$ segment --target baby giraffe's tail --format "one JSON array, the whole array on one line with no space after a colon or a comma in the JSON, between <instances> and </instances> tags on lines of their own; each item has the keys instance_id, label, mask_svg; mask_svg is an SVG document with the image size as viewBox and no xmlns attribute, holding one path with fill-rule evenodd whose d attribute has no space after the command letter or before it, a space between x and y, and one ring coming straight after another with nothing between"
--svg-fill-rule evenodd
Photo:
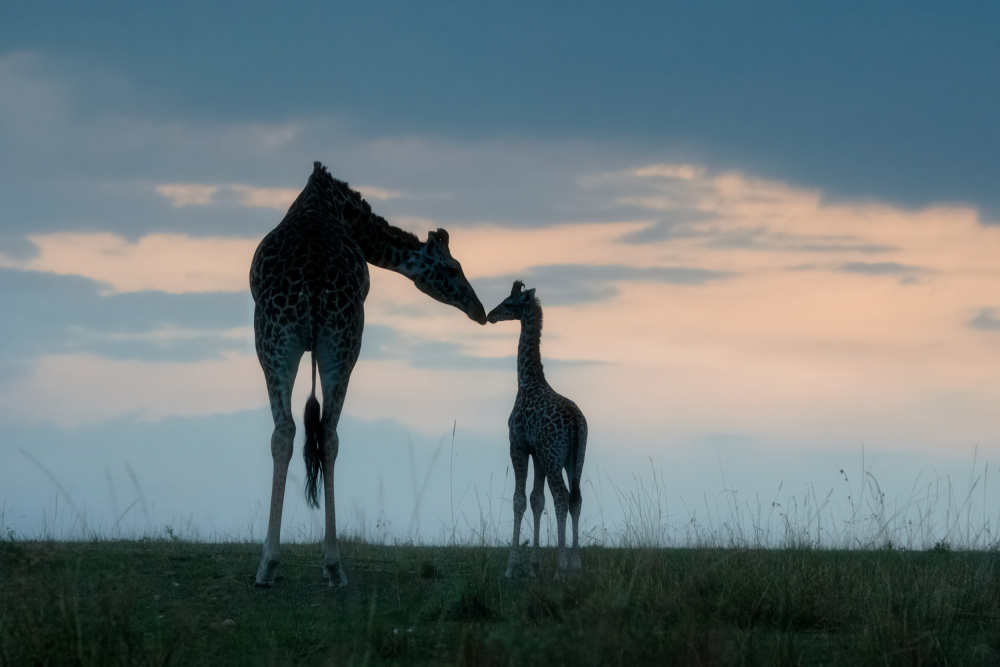
<instances>
[{"instance_id":1,"label":"baby giraffe's tail","mask_svg":"<svg viewBox=\"0 0 1000 667\"><path fill-rule=\"evenodd\" d=\"M578 409L575 427L575 436L571 445L570 464L568 471L570 480L570 501L571 507L581 501L581 482L588 432L586 420L582 413Z\"/></svg>"},{"instance_id":2,"label":"baby giraffe's tail","mask_svg":"<svg viewBox=\"0 0 1000 667\"><path fill-rule=\"evenodd\" d=\"M305 440L303 448L303 454L306 470L305 494L308 505L314 508L319 508L318 495L318 482L323 472L324 450L323 432L320 427L321 417L321 409L315 393L316 387L316 354L312 351L312 393L305 406L304 415L304 424Z\"/></svg>"}]
</instances>

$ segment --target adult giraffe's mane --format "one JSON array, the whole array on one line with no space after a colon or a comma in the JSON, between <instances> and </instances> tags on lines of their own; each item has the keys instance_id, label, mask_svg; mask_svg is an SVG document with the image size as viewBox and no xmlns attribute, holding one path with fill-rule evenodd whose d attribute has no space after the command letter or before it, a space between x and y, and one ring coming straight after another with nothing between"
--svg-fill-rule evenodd
<instances>
[{"instance_id":1,"label":"adult giraffe's mane","mask_svg":"<svg viewBox=\"0 0 1000 667\"><path fill-rule=\"evenodd\" d=\"M314 170L305 187L290 207L285 217L291 216L314 199L327 202L343 200L351 203L363 212L365 219L374 227L373 231L378 235L385 235L401 245L414 249L423 245L416 235L393 225L377 214L373 213L371 206L358 191L350 187L347 182L334 178L320 161L314 161ZM439 229L431 233L447 246L449 236L445 230Z\"/></svg>"}]
</instances>

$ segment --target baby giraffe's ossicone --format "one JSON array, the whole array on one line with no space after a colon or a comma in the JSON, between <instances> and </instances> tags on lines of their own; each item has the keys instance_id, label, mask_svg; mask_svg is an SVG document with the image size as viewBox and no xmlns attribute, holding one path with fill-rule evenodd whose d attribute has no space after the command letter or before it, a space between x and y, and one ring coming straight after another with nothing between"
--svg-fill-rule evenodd
<instances>
[{"instance_id":1,"label":"baby giraffe's ossicone","mask_svg":"<svg viewBox=\"0 0 1000 667\"><path fill-rule=\"evenodd\" d=\"M529 455L534 463L534 483L531 495L531 505L534 517L534 534L531 561L532 576L538 576L541 563L539 543L541 517L544 507L544 483L547 478L557 517L558 549L557 576L581 571L578 540L578 525L581 506L581 479L587 440L587 425L585 417L575 403L554 391L545 379L540 354L540 339L542 324L542 308L533 288L525 291L523 281L514 281L510 295L487 315L487 321L491 323L507 320L521 320L521 330L518 349L518 389L514 406L508 421L511 459L515 476L513 537L506 575L510 579L516 576L519 564L518 546L521 523L526 507L525 491ZM572 551L567 553L565 534L567 510L572 518ZM568 490L562 473L564 469L570 482Z\"/></svg>"}]
</instances>

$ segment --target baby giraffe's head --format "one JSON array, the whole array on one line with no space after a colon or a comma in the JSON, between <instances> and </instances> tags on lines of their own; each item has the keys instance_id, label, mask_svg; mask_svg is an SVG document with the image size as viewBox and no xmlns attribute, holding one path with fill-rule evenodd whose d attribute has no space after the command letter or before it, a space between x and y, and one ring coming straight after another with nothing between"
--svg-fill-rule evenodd
<instances>
[{"instance_id":1,"label":"baby giraffe's head","mask_svg":"<svg viewBox=\"0 0 1000 667\"><path fill-rule=\"evenodd\" d=\"M491 323L507 320L521 320L526 313L530 312L536 302L534 288L525 290L523 281L515 280L510 295L487 315L487 321Z\"/></svg>"}]
</instances>

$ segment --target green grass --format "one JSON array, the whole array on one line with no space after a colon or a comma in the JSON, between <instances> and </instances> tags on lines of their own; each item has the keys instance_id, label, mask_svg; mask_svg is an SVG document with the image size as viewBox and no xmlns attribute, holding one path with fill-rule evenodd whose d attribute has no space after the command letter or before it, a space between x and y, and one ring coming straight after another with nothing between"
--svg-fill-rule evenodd
<instances>
[{"instance_id":1,"label":"green grass","mask_svg":"<svg viewBox=\"0 0 1000 667\"><path fill-rule=\"evenodd\" d=\"M212 544L165 540L57 542L0 540L0 665L120 665L447 664L468 665L805 664L1000 664L1000 554L994 551L954 551L944 542L929 551L785 549L583 549L585 575L567 582L553 581L554 549L545 550L545 578L505 580L506 548L385 546L349 541L341 543L351 585L345 590L329 590L321 580L318 545L285 544L280 577L275 588L260 590L252 585L261 545L238 543Z\"/></svg>"}]
</instances>

